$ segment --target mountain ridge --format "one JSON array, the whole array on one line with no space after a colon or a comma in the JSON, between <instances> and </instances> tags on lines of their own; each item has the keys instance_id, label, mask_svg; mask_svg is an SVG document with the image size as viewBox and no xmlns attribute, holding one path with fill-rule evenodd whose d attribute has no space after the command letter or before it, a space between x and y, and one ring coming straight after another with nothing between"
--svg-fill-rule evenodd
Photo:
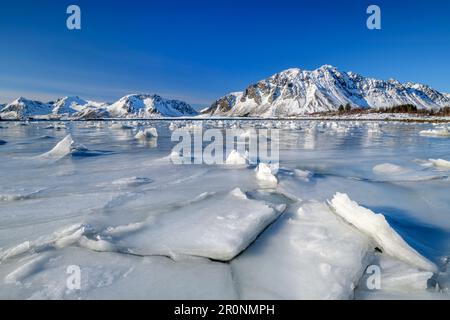
<instances>
[{"instance_id":1,"label":"mountain ridge","mask_svg":"<svg viewBox=\"0 0 450 320\"><path fill-rule=\"evenodd\" d=\"M310 71L297 68L291 68L275 74L247 87L244 91L231 93L218 99L208 108L201 110L203 114L230 116L249 116L266 117L297 116L320 112L336 111L340 105L350 104L353 108L386 108L404 104L414 104L420 109L437 109L450 105L450 94L440 92L427 85L409 82L403 84L393 78L386 81L368 77L364 77L354 72L343 72L330 65L325 65L317 69Z\"/></svg>"},{"instance_id":2,"label":"mountain ridge","mask_svg":"<svg viewBox=\"0 0 450 320\"><path fill-rule=\"evenodd\" d=\"M110 104L85 100L76 96L60 98L53 102L45 103L28 99L21 97L8 104L2 106L0 110L0 118L5 119L18 120L22 120L36 117L40 118L45 117L67 117L72 119L121 118L138 118L194 116L199 114L190 105L182 101L170 99L166 99L156 94L151 95L147 94L131 94L121 98L117 101Z\"/></svg>"},{"instance_id":3,"label":"mountain ridge","mask_svg":"<svg viewBox=\"0 0 450 320\"><path fill-rule=\"evenodd\" d=\"M146 118L196 116L200 114L208 116L244 117L248 116L265 118L292 117L321 112L337 111L340 105L349 105L354 108L387 108L407 104L415 105L419 109L436 110L450 105L450 93L439 92L428 85L410 82L402 83L394 79L382 80L363 76L352 71L344 72L330 65L325 65L317 69L311 71L294 68L287 69L248 86L244 91L230 93L218 99L208 107L198 112L186 102L164 98L156 94L133 94L127 95L112 103L89 101L76 96L60 98L54 102L43 103L21 97L6 105L0 105L0 118L21 120L36 117L82 119L121 118Z\"/></svg>"}]
</instances>

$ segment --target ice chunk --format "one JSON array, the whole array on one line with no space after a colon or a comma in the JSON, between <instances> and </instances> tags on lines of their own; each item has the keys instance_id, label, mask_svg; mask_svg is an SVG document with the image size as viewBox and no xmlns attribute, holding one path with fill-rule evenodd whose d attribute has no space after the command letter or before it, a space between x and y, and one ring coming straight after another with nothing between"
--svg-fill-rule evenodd
<instances>
[{"instance_id":1,"label":"ice chunk","mask_svg":"<svg viewBox=\"0 0 450 320\"><path fill-rule=\"evenodd\" d=\"M450 137L450 131L449 129L445 127L441 127L441 128L432 129L420 131L420 135L424 136L439 137Z\"/></svg>"},{"instance_id":2,"label":"ice chunk","mask_svg":"<svg viewBox=\"0 0 450 320\"><path fill-rule=\"evenodd\" d=\"M245 251L231 262L233 274L241 299L348 299L353 297L353 291L366 267L367 253L370 249L369 238L350 226L340 221L325 203L307 202L298 209L294 206L269 228Z\"/></svg>"},{"instance_id":3,"label":"ice chunk","mask_svg":"<svg viewBox=\"0 0 450 320\"><path fill-rule=\"evenodd\" d=\"M136 223L131 223L127 225L125 225L114 227L109 227L104 231L101 233L108 236L119 237L138 231L145 227L145 223L143 222L138 222Z\"/></svg>"},{"instance_id":4,"label":"ice chunk","mask_svg":"<svg viewBox=\"0 0 450 320\"><path fill-rule=\"evenodd\" d=\"M0 202L6 202L21 201L25 200L34 199L38 197L42 194L44 190L40 190L36 191L27 193L5 194L0 194Z\"/></svg>"},{"instance_id":5,"label":"ice chunk","mask_svg":"<svg viewBox=\"0 0 450 320\"><path fill-rule=\"evenodd\" d=\"M383 163L385 164L380 164L375 166L373 169L374 173L379 174L393 174L397 175L402 174L409 172L409 170L405 168L394 164L388 163Z\"/></svg>"},{"instance_id":6,"label":"ice chunk","mask_svg":"<svg viewBox=\"0 0 450 320\"><path fill-rule=\"evenodd\" d=\"M360 206L349 198L347 194L337 193L330 203L336 214L355 227L371 237L383 251L385 253L421 269L434 272L437 271L437 267L431 262L421 255L407 244L395 230L391 228L382 214L376 214L370 210Z\"/></svg>"},{"instance_id":7,"label":"ice chunk","mask_svg":"<svg viewBox=\"0 0 450 320\"><path fill-rule=\"evenodd\" d=\"M158 136L158 134L156 128L148 128L144 130L140 130L135 136L136 139L144 140L148 139L157 138Z\"/></svg>"},{"instance_id":8,"label":"ice chunk","mask_svg":"<svg viewBox=\"0 0 450 320\"><path fill-rule=\"evenodd\" d=\"M55 253L55 259L49 259L44 256L33 257L29 265L16 261L0 269L2 280L7 277L8 282L1 284L0 299L76 299L176 299L236 299L237 297L229 265L224 263L214 262L207 259L187 259L175 262L165 257L139 257L125 254L105 252L97 252L76 247L69 247ZM81 273L80 290L72 290L67 287L67 267L74 265L79 266Z\"/></svg>"},{"instance_id":9,"label":"ice chunk","mask_svg":"<svg viewBox=\"0 0 450 320\"><path fill-rule=\"evenodd\" d=\"M245 155L240 154L237 150L232 150L230 154L228 156L226 160L226 165L237 166L245 166L247 163L248 157Z\"/></svg>"},{"instance_id":10,"label":"ice chunk","mask_svg":"<svg viewBox=\"0 0 450 320\"><path fill-rule=\"evenodd\" d=\"M71 154L79 153L80 154L86 153L87 155L89 150L85 146L78 144L72 139L72 135L69 135L59 142L53 149L46 153L40 156L41 159L45 159L58 160L63 158Z\"/></svg>"},{"instance_id":11,"label":"ice chunk","mask_svg":"<svg viewBox=\"0 0 450 320\"><path fill-rule=\"evenodd\" d=\"M124 178L116 180L112 182L112 185L120 187L137 187L143 185L148 184L153 182L153 180L148 178L142 177L126 177L128 178Z\"/></svg>"},{"instance_id":12,"label":"ice chunk","mask_svg":"<svg viewBox=\"0 0 450 320\"><path fill-rule=\"evenodd\" d=\"M46 153L40 156L40 158L57 160L62 158L70 154L74 145L74 140L73 140L71 135L70 134L67 136L56 145L53 149Z\"/></svg>"},{"instance_id":13,"label":"ice chunk","mask_svg":"<svg viewBox=\"0 0 450 320\"><path fill-rule=\"evenodd\" d=\"M85 236L83 236L78 240L78 244L82 247L89 249L93 251L102 252L112 252L116 251L116 248L113 243L110 242L103 239L99 239L95 240L90 239Z\"/></svg>"},{"instance_id":14,"label":"ice chunk","mask_svg":"<svg viewBox=\"0 0 450 320\"><path fill-rule=\"evenodd\" d=\"M32 252L39 252L47 250L51 248L64 248L78 243L78 242L90 227L80 224L75 224L70 226L62 228L50 235L43 236L33 241L26 241L18 245L8 249L0 251L0 262L4 261Z\"/></svg>"},{"instance_id":15,"label":"ice chunk","mask_svg":"<svg viewBox=\"0 0 450 320\"><path fill-rule=\"evenodd\" d=\"M311 171L305 170L295 169L294 172L295 176L303 180L308 182L313 175Z\"/></svg>"},{"instance_id":16,"label":"ice chunk","mask_svg":"<svg viewBox=\"0 0 450 320\"><path fill-rule=\"evenodd\" d=\"M227 261L232 259L243 250L281 213L260 201L248 199L241 190L236 189L226 195L203 198L198 201L188 204L169 213L150 219L145 226L132 234L123 238L118 242L119 246L139 255L163 255L172 256L181 254L206 257L217 260Z\"/></svg>"},{"instance_id":17,"label":"ice chunk","mask_svg":"<svg viewBox=\"0 0 450 320\"><path fill-rule=\"evenodd\" d=\"M4 252L0 254L0 261L6 260L10 258L18 256L23 254L29 252L30 248L31 248L31 244L28 240L16 246L6 250Z\"/></svg>"},{"instance_id":18,"label":"ice chunk","mask_svg":"<svg viewBox=\"0 0 450 320\"><path fill-rule=\"evenodd\" d=\"M269 188L276 188L278 181L277 177L272 173L277 170L272 170L271 166L268 164L264 163L260 163L256 169L256 177L259 181L261 186Z\"/></svg>"},{"instance_id":19,"label":"ice chunk","mask_svg":"<svg viewBox=\"0 0 450 320\"><path fill-rule=\"evenodd\" d=\"M445 160L441 159L429 159L428 161L431 165L441 169L450 169L450 161Z\"/></svg>"},{"instance_id":20,"label":"ice chunk","mask_svg":"<svg viewBox=\"0 0 450 320\"><path fill-rule=\"evenodd\" d=\"M387 255L377 254L369 265L373 268L365 272L355 293L357 299L371 299L404 298L409 299L417 296L423 298L433 298L433 292L428 291L430 280L433 276L433 273L428 271L422 271L415 267L393 258ZM373 276L376 269L379 269L379 277L376 290L371 286L375 285ZM435 292L435 297L437 297Z\"/></svg>"},{"instance_id":21,"label":"ice chunk","mask_svg":"<svg viewBox=\"0 0 450 320\"><path fill-rule=\"evenodd\" d=\"M37 271L47 262L49 258L49 253L45 254L42 254L32 258L31 260L21 265L13 271L7 275L4 279L5 283L15 283L20 282L24 279Z\"/></svg>"},{"instance_id":22,"label":"ice chunk","mask_svg":"<svg viewBox=\"0 0 450 320\"><path fill-rule=\"evenodd\" d=\"M110 127L111 129L118 130L122 129L126 130L133 129L133 127L125 124L119 123L113 123Z\"/></svg>"}]
</instances>

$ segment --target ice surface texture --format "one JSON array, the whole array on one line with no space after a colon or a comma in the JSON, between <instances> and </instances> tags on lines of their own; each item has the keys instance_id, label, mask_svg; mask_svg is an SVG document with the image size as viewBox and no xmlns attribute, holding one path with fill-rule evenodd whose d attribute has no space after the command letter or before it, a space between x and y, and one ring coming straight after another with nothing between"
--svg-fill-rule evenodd
<instances>
[{"instance_id":1,"label":"ice surface texture","mask_svg":"<svg viewBox=\"0 0 450 320\"><path fill-rule=\"evenodd\" d=\"M231 153L227 165L173 165L168 156L173 151L170 133L175 127L197 132L201 125L192 121L150 121L55 123L7 123L1 127L2 138L9 142L0 149L0 298L47 299L166 299L317 299L448 298L449 278L447 269L450 245L448 210L449 140L420 135L421 131L440 128L432 125L352 122L253 121L211 120L203 123L205 127L243 129L266 127L280 128L280 163L250 162L246 154ZM382 288L373 292L367 287L366 268L370 265L380 266ZM71 290L66 287L67 267L75 264L81 268L81 290ZM140 131L146 139L135 139Z\"/></svg>"}]
</instances>

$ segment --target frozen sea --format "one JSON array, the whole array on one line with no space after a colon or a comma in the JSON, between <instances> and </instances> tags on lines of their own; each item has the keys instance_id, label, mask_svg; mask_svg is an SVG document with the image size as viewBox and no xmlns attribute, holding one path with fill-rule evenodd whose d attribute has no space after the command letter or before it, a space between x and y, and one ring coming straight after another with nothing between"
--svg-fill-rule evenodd
<instances>
[{"instance_id":1,"label":"frozen sea","mask_svg":"<svg viewBox=\"0 0 450 320\"><path fill-rule=\"evenodd\" d=\"M0 122L0 298L5 299L449 299L450 278L447 270L450 253L450 137L447 124L421 124L393 122L261 121L248 120L156 121L117 122ZM251 165L175 165L168 159L176 142L171 142L171 131L177 128L194 131L200 128L276 128L280 130L279 170ZM136 136L138 131L146 128L157 135Z\"/></svg>"}]
</instances>

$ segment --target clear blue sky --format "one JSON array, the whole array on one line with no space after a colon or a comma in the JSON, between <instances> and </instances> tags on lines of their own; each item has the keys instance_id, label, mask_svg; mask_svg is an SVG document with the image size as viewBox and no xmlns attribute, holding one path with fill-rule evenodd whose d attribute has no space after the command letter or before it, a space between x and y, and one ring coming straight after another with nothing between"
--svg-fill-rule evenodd
<instances>
[{"instance_id":1,"label":"clear blue sky","mask_svg":"<svg viewBox=\"0 0 450 320\"><path fill-rule=\"evenodd\" d=\"M36 1L2 0L0 4L0 102L7 102L19 96L45 100L68 95L78 95L87 99L112 101L128 93L147 92L185 100L194 105L205 105L228 92L242 90L249 84L288 68L314 69L324 64L331 64L345 71L354 71L363 75L387 79L392 77L402 81L414 81L428 84L441 91L450 92L450 0L421 1L409 0L370 1L360 0L318 0L312 1L290 0L148 0L121 1L113 0L42 0ZM69 31L66 27L66 7L71 4L80 5L82 12L82 31ZM369 4L378 4L382 10L382 31L371 31L366 28L366 9Z\"/></svg>"}]
</instances>

